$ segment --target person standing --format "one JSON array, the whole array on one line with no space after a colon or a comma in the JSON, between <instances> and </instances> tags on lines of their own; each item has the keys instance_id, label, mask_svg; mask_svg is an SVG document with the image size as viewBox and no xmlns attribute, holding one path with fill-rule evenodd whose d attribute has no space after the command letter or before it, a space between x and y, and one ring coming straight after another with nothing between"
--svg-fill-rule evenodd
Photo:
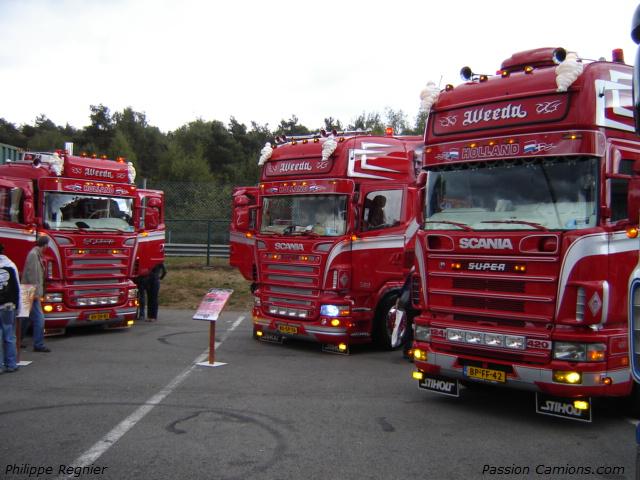
<instances>
[{"instance_id":1,"label":"person standing","mask_svg":"<svg viewBox=\"0 0 640 480\"><path fill-rule=\"evenodd\" d=\"M30 324L33 328L33 351L47 353L51 351L44 343L44 315L41 304L41 298L44 294L45 270L45 263L43 253L49 242L48 236L39 236L36 240L36 246L31 249L26 258L22 281L26 284L31 284L35 286L35 294L28 321L23 323L22 332L23 338Z\"/></svg>"},{"instance_id":2,"label":"person standing","mask_svg":"<svg viewBox=\"0 0 640 480\"><path fill-rule=\"evenodd\" d=\"M148 276L146 285L147 317L146 322L153 322L157 320L158 310L158 301L160 285L160 280L164 278L166 274L166 269L163 263L159 263L153 268Z\"/></svg>"},{"instance_id":3,"label":"person standing","mask_svg":"<svg viewBox=\"0 0 640 480\"><path fill-rule=\"evenodd\" d=\"M20 287L18 270L14 263L4 254L4 247L0 243L0 333L2 337L3 355L2 364L0 364L0 370L4 367L4 371L8 373L14 372L18 369L17 362L17 358L15 328L16 311L19 307Z\"/></svg>"}]
</instances>

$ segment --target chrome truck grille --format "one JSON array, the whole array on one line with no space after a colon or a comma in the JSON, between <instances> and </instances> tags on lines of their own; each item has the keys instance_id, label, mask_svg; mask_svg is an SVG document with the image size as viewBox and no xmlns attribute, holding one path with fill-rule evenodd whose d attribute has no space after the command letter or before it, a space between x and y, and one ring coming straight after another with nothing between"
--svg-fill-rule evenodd
<instances>
[{"instance_id":1,"label":"chrome truck grille","mask_svg":"<svg viewBox=\"0 0 640 480\"><path fill-rule=\"evenodd\" d=\"M322 277L321 259L317 254L311 261L307 260L307 264L298 263L290 258L284 264L280 254L267 254L263 257L261 268L262 273L261 280L262 299L264 311L271 315L285 319L294 319L303 321L315 319L319 310L318 299L320 293Z\"/></svg>"},{"instance_id":2,"label":"chrome truck grille","mask_svg":"<svg viewBox=\"0 0 640 480\"><path fill-rule=\"evenodd\" d=\"M428 262L427 283L428 306L430 311L440 314L449 314L452 318L468 321L473 318L479 321L488 321L513 325L529 323L548 324L553 321L556 302L558 274L558 262L556 258L542 257L510 257L508 261L493 256L490 260L505 265L504 269L497 271L473 271L468 267L475 261L460 255L431 255Z\"/></svg>"}]
</instances>

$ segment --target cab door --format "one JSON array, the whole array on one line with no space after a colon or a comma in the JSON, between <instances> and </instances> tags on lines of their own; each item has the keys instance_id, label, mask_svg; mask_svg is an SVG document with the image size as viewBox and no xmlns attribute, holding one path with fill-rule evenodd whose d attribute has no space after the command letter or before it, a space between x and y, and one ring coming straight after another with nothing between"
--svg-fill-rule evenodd
<instances>
[{"instance_id":1,"label":"cab door","mask_svg":"<svg viewBox=\"0 0 640 480\"><path fill-rule=\"evenodd\" d=\"M246 280L253 281L253 272L255 249L255 234L257 230L256 219L258 192L258 187L236 187L233 192L232 197L232 215L230 227L230 250L229 263L238 269Z\"/></svg>"},{"instance_id":2,"label":"cab door","mask_svg":"<svg viewBox=\"0 0 640 480\"><path fill-rule=\"evenodd\" d=\"M373 184L361 186L360 194L358 239L352 245L352 257L353 265L358 267L353 269L353 285L354 289L377 294L390 282L398 282L402 284L406 270L404 263L406 239L406 233L409 221L407 210L407 187L402 184Z\"/></svg>"},{"instance_id":3,"label":"cab door","mask_svg":"<svg viewBox=\"0 0 640 480\"><path fill-rule=\"evenodd\" d=\"M35 232L32 228L36 220L36 215L32 184L29 180L13 178L0 178L0 237L5 248L5 253L20 269L24 264L25 259L35 240Z\"/></svg>"}]
</instances>

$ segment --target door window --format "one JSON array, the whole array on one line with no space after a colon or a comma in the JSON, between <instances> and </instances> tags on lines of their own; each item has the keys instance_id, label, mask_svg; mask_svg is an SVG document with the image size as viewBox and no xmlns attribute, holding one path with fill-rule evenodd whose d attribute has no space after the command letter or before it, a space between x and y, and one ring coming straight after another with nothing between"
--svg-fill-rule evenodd
<instances>
[{"instance_id":1,"label":"door window","mask_svg":"<svg viewBox=\"0 0 640 480\"><path fill-rule=\"evenodd\" d=\"M398 224L401 220L403 190L379 190L369 192L365 198L364 207L363 226L365 231L379 229L388 228Z\"/></svg>"}]
</instances>

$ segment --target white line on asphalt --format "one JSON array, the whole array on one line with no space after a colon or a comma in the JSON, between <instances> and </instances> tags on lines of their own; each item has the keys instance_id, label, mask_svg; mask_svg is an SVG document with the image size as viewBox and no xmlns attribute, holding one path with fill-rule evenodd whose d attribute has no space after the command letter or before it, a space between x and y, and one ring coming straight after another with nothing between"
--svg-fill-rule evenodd
<instances>
[{"instance_id":1,"label":"white line on asphalt","mask_svg":"<svg viewBox=\"0 0 640 480\"><path fill-rule=\"evenodd\" d=\"M193 364L178 375L160 391L154 395L135 411L121 422L101 439L74 461L70 464L75 468L88 466L95 462L124 435L149 413L155 406L160 404L175 388L183 382L196 367L196 364L202 361L208 357L208 351L197 357ZM240 316L231 326L226 332L224 336L215 346L217 347L223 343L231 332L245 319L245 316ZM71 479L73 475L60 476L55 480Z\"/></svg>"}]
</instances>

